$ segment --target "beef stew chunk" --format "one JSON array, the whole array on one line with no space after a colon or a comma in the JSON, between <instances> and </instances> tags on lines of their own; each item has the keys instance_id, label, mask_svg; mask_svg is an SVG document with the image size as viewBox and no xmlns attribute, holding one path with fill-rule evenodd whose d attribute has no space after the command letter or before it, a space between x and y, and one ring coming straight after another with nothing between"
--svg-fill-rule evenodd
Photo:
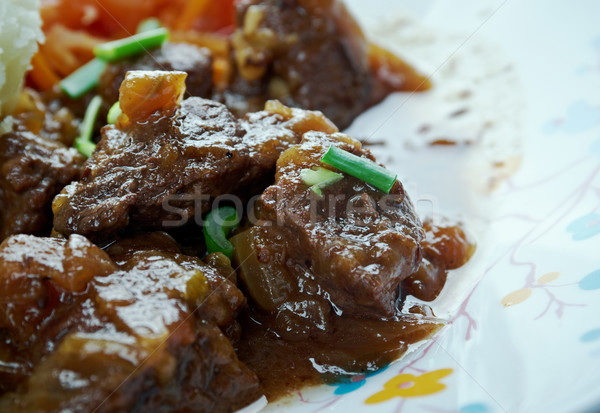
<instances>
[{"instance_id":1,"label":"beef stew chunk","mask_svg":"<svg viewBox=\"0 0 600 413\"><path fill-rule=\"evenodd\" d=\"M29 376L42 357L53 349L63 330L68 329L87 309L83 303L88 284L92 278L105 276L117 270L116 266L105 253L81 236L75 235L66 240L47 238L39 238L29 235L17 235L9 238L0 245L0 282L2 286L0 290L0 334L3 338L1 345L2 369L0 373L0 387L1 391L11 390L24 379ZM83 322L92 326L96 323L92 319Z\"/></svg>"},{"instance_id":2,"label":"beef stew chunk","mask_svg":"<svg viewBox=\"0 0 600 413\"><path fill-rule=\"evenodd\" d=\"M424 221L426 236L422 242L423 258L417 271L402 281L401 288L403 296L410 295L424 301L433 301L441 293L447 278L448 271L460 268L468 262L475 250L475 246L460 226L447 224L433 225L432 221Z\"/></svg>"},{"instance_id":3,"label":"beef stew chunk","mask_svg":"<svg viewBox=\"0 0 600 413\"><path fill-rule=\"evenodd\" d=\"M143 87L138 84L174 75L170 72L128 72L132 79L123 83L120 100L123 114L115 126L106 126L102 131L102 138L93 155L86 164L80 181L69 185L55 199L53 205L55 229L64 234L78 233L96 239L109 238L126 226L160 229L172 229L186 223L191 224L209 210L212 199L224 194L242 195L249 191L252 196L270 183L277 158L289 146L300 141L303 132L316 128L330 132L338 130L319 113L290 109L274 102L268 103L266 111L250 114L243 120L237 120L223 104L197 98L188 98L178 107L172 106L176 100L142 94L138 90L178 90L165 85L161 88Z\"/></svg>"},{"instance_id":4,"label":"beef stew chunk","mask_svg":"<svg viewBox=\"0 0 600 413\"><path fill-rule=\"evenodd\" d=\"M371 153L350 137L339 133L307 132L300 143L285 151L278 160L275 183L264 191L256 209L256 223L233 237L235 264L251 305L245 316L243 336L240 346L240 358L258 374L269 400L275 400L294 388L338 378L340 374L350 376L380 369L399 357L413 344L430 336L444 324L425 305L406 305L406 294L431 300L439 294L446 280L447 270L464 264L472 252L472 247L463 232L455 227L434 227L430 224L422 225L399 180L388 195L351 176L344 175L342 180L322 189L322 195L317 195L301 178L302 170L318 167L330 168L320 161L330 146L336 146L361 157L374 160Z\"/></svg>"},{"instance_id":5,"label":"beef stew chunk","mask_svg":"<svg viewBox=\"0 0 600 413\"><path fill-rule=\"evenodd\" d=\"M3 337L0 354L2 359L0 411L92 411L225 412L242 407L260 396L257 378L237 357L227 335L240 336L234 319L245 303L245 298L230 279L233 271L224 255L212 255L204 263L197 259L181 255L175 242L167 234L155 233L120 241L108 248L108 254L77 234L67 240L18 236L10 238L0 246L0 262L3 285L0 313L0 333Z\"/></svg>"},{"instance_id":6,"label":"beef stew chunk","mask_svg":"<svg viewBox=\"0 0 600 413\"><path fill-rule=\"evenodd\" d=\"M364 110L370 105L373 82L368 60L368 45L360 28L339 0L318 1L302 0L244 0L237 4L237 28L232 39L232 43L237 77L225 95L225 103L243 113L258 110L266 99L277 99L287 105L321 111L341 128L345 128Z\"/></svg>"},{"instance_id":7,"label":"beef stew chunk","mask_svg":"<svg viewBox=\"0 0 600 413\"><path fill-rule=\"evenodd\" d=\"M0 135L0 241L11 235L20 233L40 235L48 234L52 226L51 203L53 198L68 184L79 177L81 167L85 159L74 149L66 147L71 145L77 133L76 123L73 115L68 109L55 107L55 103L45 103L35 91L27 90L22 93L16 110L11 132Z\"/></svg>"},{"instance_id":8,"label":"beef stew chunk","mask_svg":"<svg viewBox=\"0 0 600 413\"><path fill-rule=\"evenodd\" d=\"M310 190L300 177L301 170L321 166L320 160L331 145L373 160L373 156L356 141L344 135L310 132L305 134L301 144L288 149L278 160L275 184L268 188L261 197L259 218L268 223L250 230L266 240L254 244L260 249L261 264L287 267L284 272L293 272L293 278L304 277L312 278L327 291L329 299L343 312L352 315L370 315L378 317L389 317L395 314L399 284L417 270L421 261L421 241L424 237L423 228L400 182L396 182L389 196L354 177L345 176L343 180L325 188L322 198ZM277 233L272 244L283 248L282 258L272 251L269 233ZM276 298L286 302L285 296Z\"/></svg>"}]
</instances>

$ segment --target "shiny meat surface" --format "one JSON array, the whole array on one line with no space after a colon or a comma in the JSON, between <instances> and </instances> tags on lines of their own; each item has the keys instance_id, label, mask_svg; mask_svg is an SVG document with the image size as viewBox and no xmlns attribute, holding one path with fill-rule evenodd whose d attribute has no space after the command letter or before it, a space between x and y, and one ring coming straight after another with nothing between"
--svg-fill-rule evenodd
<instances>
[{"instance_id":1,"label":"shiny meat surface","mask_svg":"<svg viewBox=\"0 0 600 413\"><path fill-rule=\"evenodd\" d=\"M240 358L260 377L267 399L273 401L304 385L343 380L352 381L353 376L381 369L406 352L410 345L431 336L443 325L427 306L407 304L406 298L409 294L424 300L432 300L439 295L446 281L447 270L461 266L468 260L474 248L459 227L435 227L429 223L421 224L401 184L397 181L388 195L345 173L343 179L322 189L322 196L316 194L301 179L302 170L328 166L319 162L330 146L336 146L361 157L374 160L372 154L347 135L336 133L308 132L300 143L285 151L278 160L275 183L264 191L257 208L258 221L233 237L234 259L242 284L251 304L243 319L243 334L239 349Z\"/></svg>"},{"instance_id":2,"label":"shiny meat surface","mask_svg":"<svg viewBox=\"0 0 600 413\"><path fill-rule=\"evenodd\" d=\"M9 238L0 245L0 295L0 333L3 339L0 345L0 352L2 360L0 374L0 387L3 391L11 390L20 382L29 375L42 357L53 350L64 329L69 329L87 310L84 295L91 278L105 276L117 270L116 266L105 253L81 236L74 236L67 240L40 238L28 235L17 235ZM96 319L85 320L85 326L96 326Z\"/></svg>"},{"instance_id":3,"label":"shiny meat surface","mask_svg":"<svg viewBox=\"0 0 600 413\"><path fill-rule=\"evenodd\" d=\"M146 120L122 127L108 126L103 129L102 138L94 154L86 164L80 181L69 185L55 199L53 205L55 229L64 234L78 233L95 239L109 238L126 226L149 228L170 229L192 223L210 209L210 201L222 194L244 195L248 190L253 195L269 184L278 156L292 144L299 142L303 132L317 128L330 132L338 129L318 113L290 109L273 102L269 103L266 111L247 115L246 119L239 121L222 104L198 98L188 98L174 114L164 116L159 111Z\"/></svg>"},{"instance_id":4,"label":"shiny meat surface","mask_svg":"<svg viewBox=\"0 0 600 413\"><path fill-rule=\"evenodd\" d=\"M153 50L138 57L122 60L108 65L100 80L98 91L108 105L119 100L119 89L127 71L136 70L182 71L187 73L187 95L207 98L211 96L213 84L212 71L212 59L210 50L186 43L171 43L167 42L161 48Z\"/></svg>"},{"instance_id":5,"label":"shiny meat surface","mask_svg":"<svg viewBox=\"0 0 600 413\"><path fill-rule=\"evenodd\" d=\"M10 235L21 233L43 235L49 234L52 225L51 204L53 198L69 183L78 178L84 159L76 150L66 147L71 145L78 132L76 119L70 110L61 106L58 101L50 97L45 97L30 89L25 89L20 95L16 109L13 115L12 129L10 133L0 134L0 242Z\"/></svg>"},{"instance_id":6,"label":"shiny meat surface","mask_svg":"<svg viewBox=\"0 0 600 413\"><path fill-rule=\"evenodd\" d=\"M19 236L10 238L0 246L0 264L3 287L0 331L4 339L0 348L2 360L1 385L6 392L0 399L0 410L5 411L81 411L226 412L244 405L260 396L256 376L238 361L231 343L224 332L236 332L234 317L245 304L244 297L227 278L234 274L227 259L220 255L209 256L207 263L180 254L174 241L165 234L156 233L143 235L114 244L107 250L111 257L81 236L73 235L68 240Z\"/></svg>"},{"instance_id":7,"label":"shiny meat surface","mask_svg":"<svg viewBox=\"0 0 600 413\"><path fill-rule=\"evenodd\" d=\"M300 178L300 173L304 169L322 166L320 160L331 145L372 160L372 155L357 142L345 135L311 132L304 135L302 142L283 153L277 163L276 183L267 189L261 197L260 218L279 226L284 235L283 247L304 277L313 277L328 292L330 300L344 312L356 315L392 316L395 312L400 282L416 270L421 260L421 239L425 236L422 226L400 182L396 182L389 196L352 176L345 175L343 180L324 189L322 197L316 196ZM260 244L269 250L269 242ZM293 242L297 248L285 247ZM265 252L266 260L273 255Z\"/></svg>"},{"instance_id":8,"label":"shiny meat surface","mask_svg":"<svg viewBox=\"0 0 600 413\"><path fill-rule=\"evenodd\" d=\"M227 104L241 113L256 110L267 99L278 99L287 105L321 111L341 128L347 127L355 117L370 105L373 82L368 59L368 46L362 31L340 1L272 0L243 0L237 4L237 29L232 40L233 50L238 76L224 96Z\"/></svg>"},{"instance_id":9,"label":"shiny meat surface","mask_svg":"<svg viewBox=\"0 0 600 413\"><path fill-rule=\"evenodd\" d=\"M52 225L51 204L54 197L68 184L79 177L79 172L85 159L74 149L65 147L62 143L48 139L28 131L3 134L0 138L0 241L11 235L22 233L43 235L49 233Z\"/></svg>"},{"instance_id":10,"label":"shiny meat surface","mask_svg":"<svg viewBox=\"0 0 600 413\"><path fill-rule=\"evenodd\" d=\"M417 271L402 282L401 289L404 295L411 295L423 301L433 301L442 292L449 270L453 270L461 267L467 263L475 251L475 246L460 226L446 224L434 226L429 220L423 224L427 235L422 242L423 252L423 259Z\"/></svg>"}]
</instances>

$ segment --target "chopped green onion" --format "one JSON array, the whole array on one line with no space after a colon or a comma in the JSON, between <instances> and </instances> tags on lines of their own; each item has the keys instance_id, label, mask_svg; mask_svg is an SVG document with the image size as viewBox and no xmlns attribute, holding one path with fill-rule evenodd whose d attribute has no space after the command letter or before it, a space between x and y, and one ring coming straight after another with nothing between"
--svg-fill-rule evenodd
<instances>
[{"instance_id":1,"label":"chopped green onion","mask_svg":"<svg viewBox=\"0 0 600 413\"><path fill-rule=\"evenodd\" d=\"M397 180L397 175L370 160L360 157L334 146L331 146L321 161L342 171L366 182L388 194Z\"/></svg>"},{"instance_id":2,"label":"chopped green onion","mask_svg":"<svg viewBox=\"0 0 600 413\"><path fill-rule=\"evenodd\" d=\"M60 89L72 99L78 99L98 85L100 77L104 71L106 66L106 62L100 59L96 58L84 65L60 82Z\"/></svg>"},{"instance_id":3,"label":"chopped green onion","mask_svg":"<svg viewBox=\"0 0 600 413\"><path fill-rule=\"evenodd\" d=\"M234 250L233 246L227 237L239 224L238 214L234 207L222 207L209 212L205 218L204 229L204 236L208 253L221 252L231 259Z\"/></svg>"},{"instance_id":4,"label":"chopped green onion","mask_svg":"<svg viewBox=\"0 0 600 413\"><path fill-rule=\"evenodd\" d=\"M102 100L100 96L95 96L90 102L87 108L82 122L80 128L80 135L76 138L74 143L77 150L86 157L90 157L96 146L92 141L92 136L97 117L102 104Z\"/></svg>"},{"instance_id":5,"label":"chopped green onion","mask_svg":"<svg viewBox=\"0 0 600 413\"><path fill-rule=\"evenodd\" d=\"M83 155L88 158L92 155L97 145L92 142L81 140L78 137L75 141L75 147L79 153Z\"/></svg>"},{"instance_id":6,"label":"chopped green onion","mask_svg":"<svg viewBox=\"0 0 600 413\"><path fill-rule=\"evenodd\" d=\"M305 184L309 186L311 190L317 194L317 195L322 196L322 189L339 181L343 179L343 175L321 167L310 169L303 169L300 173L300 177Z\"/></svg>"},{"instance_id":7,"label":"chopped green onion","mask_svg":"<svg viewBox=\"0 0 600 413\"><path fill-rule=\"evenodd\" d=\"M120 107L120 103L121 102L117 101L111 107L108 112L107 119L107 123L110 124L115 124L118 118L122 113L122 111Z\"/></svg>"},{"instance_id":8,"label":"chopped green onion","mask_svg":"<svg viewBox=\"0 0 600 413\"><path fill-rule=\"evenodd\" d=\"M169 31L165 28L159 28L139 33L129 37L98 45L94 49L95 56L107 61L112 61L142 53L147 49L157 47L161 45L166 41Z\"/></svg>"},{"instance_id":9,"label":"chopped green onion","mask_svg":"<svg viewBox=\"0 0 600 413\"><path fill-rule=\"evenodd\" d=\"M159 19L155 18L149 18L140 22L137 28L137 33L147 32L148 31L160 28L162 25Z\"/></svg>"}]
</instances>

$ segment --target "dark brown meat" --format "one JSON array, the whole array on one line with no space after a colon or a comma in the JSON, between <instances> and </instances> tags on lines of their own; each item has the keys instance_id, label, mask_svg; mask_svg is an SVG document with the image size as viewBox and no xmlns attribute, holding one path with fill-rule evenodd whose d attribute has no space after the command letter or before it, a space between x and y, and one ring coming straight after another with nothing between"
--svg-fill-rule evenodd
<instances>
[{"instance_id":1,"label":"dark brown meat","mask_svg":"<svg viewBox=\"0 0 600 413\"><path fill-rule=\"evenodd\" d=\"M246 304L243 296L228 279L233 272L225 257L213 254L210 265L180 254L174 241L165 234L148 234L116 243L107 250L115 261L80 235L73 235L68 240L15 236L0 246L0 272L3 282L0 332L4 339L0 348L3 370L0 377L3 390L14 390L0 397L0 410L32 412L84 411L227 412L243 406L260 396L256 376L238 361L231 343L223 332L229 330L237 313Z\"/></svg>"},{"instance_id":2,"label":"dark brown meat","mask_svg":"<svg viewBox=\"0 0 600 413\"><path fill-rule=\"evenodd\" d=\"M302 180L302 170L328 167L320 161L331 145L374 161L373 155L356 141L345 135L307 132L300 143L285 151L278 160L275 183L264 191L258 204L257 220L232 238L234 263L251 304L243 319L243 334L239 351L240 358L259 376L268 399L272 401L303 385L321 383L342 374L350 383L353 375L379 370L399 357L414 343L427 338L442 326L428 306L408 305L403 299L408 293L427 300L437 297L445 283L447 270L465 264L473 248L459 228L422 226L400 182L395 183L388 195L349 175L323 189L319 196Z\"/></svg>"},{"instance_id":3,"label":"dark brown meat","mask_svg":"<svg viewBox=\"0 0 600 413\"><path fill-rule=\"evenodd\" d=\"M81 180L70 185L53 201L54 227L63 234L77 233L97 239L111 237L119 230L129 225L143 228L172 229L201 219L201 214L208 211L214 198L224 194L242 195L256 193L270 183L277 158L286 148L300 140L303 132L317 128L330 132L338 130L319 113L292 110L274 102L269 103L267 111L251 114L245 120L237 121L224 105L197 98L188 98L174 114L166 116L156 111L150 118L121 128L110 126L103 128L103 136L94 154L86 164Z\"/></svg>"},{"instance_id":4,"label":"dark brown meat","mask_svg":"<svg viewBox=\"0 0 600 413\"><path fill-rule=\"evenodd\" d=\"M43 235L49 233L52 225L52 215L51 206L52 200L67 184L78 178L81 166L85 159L74 149L65 147L62 143L50 140L28 131L21 131L5 134L0 137L0 241L11 235L21 233Z\"/></svg>"},{"instance_id":5,"label":"dark brown meat","mask_svg":"<svg viewBox=\"0 0 600 413\"><path fill-rule=\"evenodd\" d=\"M411 295L423 301L433 301L441 292L447 278L448 270L453 270L461 267L467 263L475 251L475 246L469 239L461 227L457 225L434 225L429 221L425 221L424 226L426 236L422 243L423 251L423 259L418 270L409 277L403 280L401 287L404 295Z\"/></svg>"},{"instance_id":6,"label":"dark brown meat","mask_svg":"<svg viewBox=\"0 0 600 413\"><path fill-rule=\"evenodd\" d=\"M2 360L0 372L0 391L11 390L29 374L42 357L53 349L57 340L62 336L63 331L76 321L86 306L82 304L89 282L92 278L105 276L117 270L116 266L105 253L81 236L72 236L67 241L58 239L40 238L28 235L17 235L7 239L0 246L0 334L3 339L0 345L0 353ZM85 322L92 327L95 323L91 319Z\"/></svg>"},{"instance_id":7,"label":"dark brown meat","mask_svg":"<svg viewBox=\"0 0 600 413\"><path fill-rule=\"evenodd\" d=\"M238 77L224 96L226 104L240 112L256 111L266 99L278 99L287 105L321 111L341 128L345 128L364 110L370 105L373 80L369 65L368 45L360 28L339 0L318 1L304 0L245 0L238 2L237 28L232 41Z\"/></svg>"},{"instance_id":8,"label":"dark brown meat","mask_svg":"<svg viewBox=\"0 0 600 413\"><path fill-rule=\"evenodd\" d=\"M213 84L212 71L212 60L211 53L208 49L185 43L171 43L167 42L160 48L131 59L121 60L108 66L101 78L98 90L106 103L111 104L119 100L119 89L127 71L136 70L182 71L187 73L187 88L188 96L194 96L207 98L211 97Z\"/></svg>"},{"instance_id":9,"label":"dark brown meat","mask_svg":"<svg viewBox=\"0 0 600 413\"><path fill-rule=\"evenodd\" d=\"M327 293L329 300L345 313L362 316L370 314L379 317L389 317L395 314L399 283L417 269L421 260L420 242L424 235L423 228L401 184L397 181L389 196L350 176L325 189L322 198L313 193L299 177L303 169L322 166L320 160L331 144L360 156L373 159L372 155L356 141L342 134L331 135L315 132L305 134L301 144L284 152L277 163L276 183L264 192L261 198L259 218L269 223L251 231L261 239L252 241L259 252L261 264L287 267L284 272L294 275L290 278L314 279ZM284 282L289 290L293 283ZM280 300L285 301L284 293Z\"/></svg>"},{"instance_id":10,"label":"dark brown meat","mask_svg":"<svg viewBox=\"0 0 600 413\"><path fill-rule=\"evenodd\" d=\"M20 95L16 109L12 114L14 120L13 125L13 132L30 132L47 140L61 143L67 146L72 146L74 139L79 135L79 119L73 109L81 111L81 108L73 107L67 107L57 94L53 91L45 92L41 94L29 88L25 88ZM83 105L84 112L86 105ZM83 117L83 111L80 116Z\"/></svg>"}]
</instances>

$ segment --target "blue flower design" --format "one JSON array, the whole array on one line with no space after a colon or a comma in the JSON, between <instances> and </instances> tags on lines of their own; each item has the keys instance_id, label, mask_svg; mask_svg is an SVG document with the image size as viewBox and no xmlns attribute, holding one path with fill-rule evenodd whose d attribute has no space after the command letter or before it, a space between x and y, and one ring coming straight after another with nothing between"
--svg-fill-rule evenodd
<instances>
[{"instance_id":1,"label":"blue flower design","mask_svg":"<svg viewBox=\"0 0 600 413\"><path fill-rule=\"evenodd\" d=\"M337 388L333 391L335 395L342 395L350 393L360 388L366 384L367 378L377 375L386 370L389 367L387 366L383 368L373 372L369 372L365 374L360 374L348 376L342 376L334 383L328 384Z\"/></svg>"},{"instance_id":2,"label":"blue flower design","mask_svg":"<svg viewBox=\"0 0 600 413\"><path fill-rule=\"evenodd\" d=\"M588 291L600 289L600 270L596 270L583 278L579 283L579 287L584 290Z\"/></svg>"},{"instance_id":3,"label":"blue flower design","mask_svg":"<svg viewBox=\"0 0 600 413\"><path fill-rule=\"evenodd\" d=\"M461 408L459 412L462 413L486 413L490 412L490 410L485 404L481 403L475 403L467 405L466 405Z\"/></svg>"},{"instance_id":4,"label":"blue flower design","mask_svg":"<svg viewBox=\"0 0 600 413\"><path fill-rule=\"evenodd\" d=\"M572 234L572 239L575 241L580 241L588 239L600 234L600 214L588 214L574 221L567 226L567 231Z\"/></svg>"},{"instance_id":5,"label":"blue flower design","mask_svg":"<svg viewBox=\"0 0 600 413\"><path fill-rule=\"evenodd\" d=\"M568 133L577 133L584 132L600 125L600 108L592 106L588 103L582 100L580 100L573 103L568 107L565 119L553 121L544 126L544 132L547 133L559 132Z\"/></svg>"},{"instance_id":6,"label":"blue flower design","mask_svg":"<svg viewBox=\"0 0 600 413\"><path fill-rule=\"evenodd\" d=\"M580 337L581 341L585 343L586 342L591 342L595 341L600 340L600 329L595 329L587 332Z\"/></svg>"}]
</instances>

